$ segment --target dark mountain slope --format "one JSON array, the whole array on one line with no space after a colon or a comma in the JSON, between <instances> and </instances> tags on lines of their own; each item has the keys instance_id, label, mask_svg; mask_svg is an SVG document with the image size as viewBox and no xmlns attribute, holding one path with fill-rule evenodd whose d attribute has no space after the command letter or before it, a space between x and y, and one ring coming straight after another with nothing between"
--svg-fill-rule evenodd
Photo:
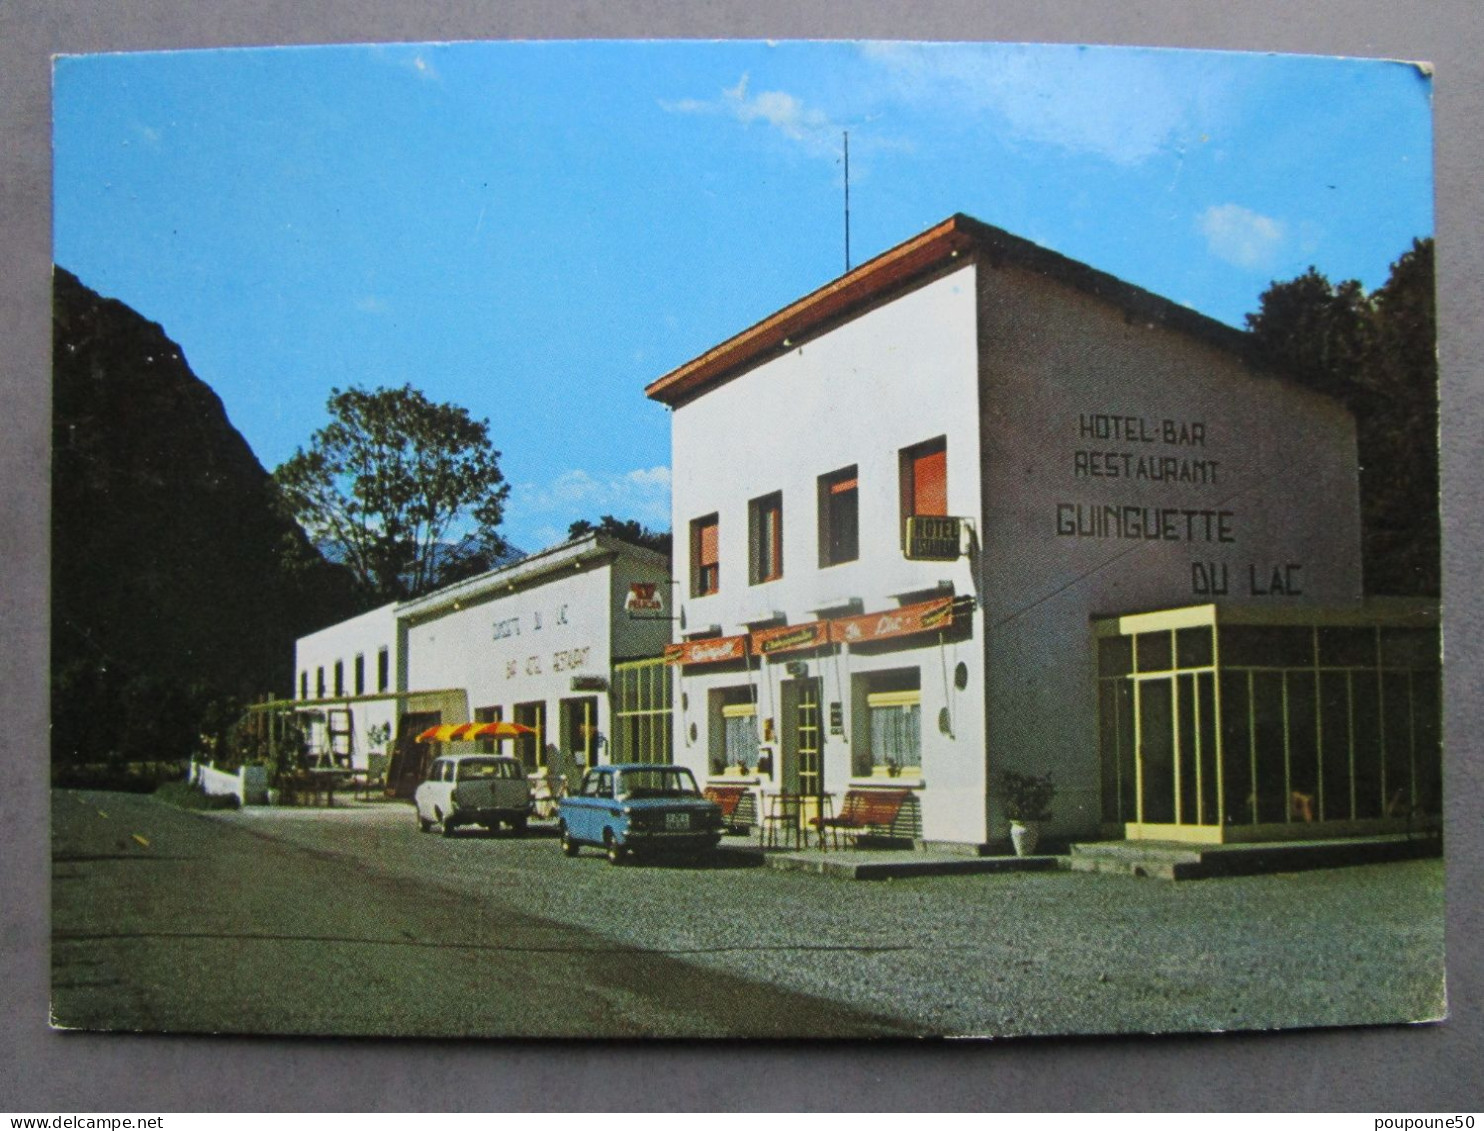
<instances>
[{"instance_id":1,"label":"dark mountain slope","mask_svg":"<svg viewBox=\"0 0 1484 1131\"><path fill-rule=\"evenodd\" d=\"M295 524L277 512L268 475L228 420L217 395L193 374L180 349L161 329L122 303L100 297L60 267L54 277L52 614L54 757L61 761L181 757L199 732L203 711L212 701L290 689L294 637L355 612L357 602L347 572L324 561Z\"/></svg>"}]
</instances>

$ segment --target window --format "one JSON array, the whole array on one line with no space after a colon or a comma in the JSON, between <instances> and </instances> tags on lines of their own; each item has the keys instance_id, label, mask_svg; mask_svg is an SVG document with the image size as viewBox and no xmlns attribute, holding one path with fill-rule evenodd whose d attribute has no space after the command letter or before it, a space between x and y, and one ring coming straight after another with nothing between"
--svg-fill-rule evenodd
<instances>
[{"instance_id":1,"label":"window","mask_svg":"<svg viewBox=\"0 0 1484 1131\"><path fill-rule=\"evenodd\" d=\"M378 653L378 670L377 683L378 691L383 692L388 691L390 684L390 662L389 651L388 647L382 647Z\"/></svg>"},{"instance_id":2,"label":"window","mask_svg":"<svg viewBox=\"0 0 1484 1131\"><path fill-rule=\"evenodd\" d=\"M859 677L864 682L865 720L868 742L861 744L869 753L869 765L857 765L857 771L876 776L896 777L905 771L920 772L921 762L920 676L916 669Z\"/></svg>"},{"instance_id":3,"label":"window","mask_svg":"<svg viewBox=\"0 0 1484 1131\"><path fill-rule=\"evenodd\" d=\"M365 681L366 667L364 654L356 654L354 661L354 693L358 696L365 694Z\"/></svg>"},{"instance_id":4,"label":"window","mask_svg":"<svg viewBox=\"0 0 1484 1131\"><path fill-rule=\"evenodd\" d=\"M859 555L859 500L857 468L853 466L819 478L818 497L820 566L825 567L856 560Z\"/></svg>"},{"instance_id":5,"label":"window","mask_svg":"<svg viewBox=\"0 0 1484 1131\"><path fill-rule=\"evenodd\" d=\"M947 516L947 483L946 438L940 438L903 450L900 457L901 532L904 548L906 544L906 519L915 516Z\"/></svg>"},{"instance_id":6,"label":"window","mask_svg":"<svg viewBox=\"0 0 1484 1131\"><path fill-rule=\"evenodd\" d=\"M342 696L345 692L345 674L343 661L337 660L334 666L334 692L336 696Z\"/></svg>"},{"instance_id":7,"label":"window","mask_svg":"<svg viewBox=\"0 0 1484 1131\"><path fill-rule=\"evenodd\" d=\"M316 698L325 698L326 692L325 669L321 666L316 669Z\"/></svg>"},{"instance_id":8,"label":"window","mask_svg":"<svg viewBox=\"0 0 1484 1131\"><path fill-rule=\"evenodd\" d=\"M719 592L719 517L714 514L694 521L691 525L692 596L701 596Z\"/></svg>"},{"instance_id":9,"label":"window","mask_svg":"<svg viewBox=\"0 0 1484 1131\"><path fill-rule=\"evenodd\" d=\"M307 700L309 697L309 678L308 671L305 670L300 673L299 698Z\"/></svg>"},{"instance_id":10,"label":"window","mask_svg":"<svg viewBox=\"0 0 1484 1131\"><path fill-rule=\"evenodd\" d=\"M783 524L781 493L775 493L752 501L749 506L750 562L750 583L759 584L782 578L783 573L782 552Z\"/></svg>"},{"instance_id":11,"label":"window","mask_svg":"<svg viewBox=\"0 0 1484 1131\"><path fill-rule=\"evenodd\" d=\"M759 740L755 689L748 687L724 689L713 693L713 711L712 768L715 773L727 772L749 774L758 772Z\"/></svg>"}]
</instances>

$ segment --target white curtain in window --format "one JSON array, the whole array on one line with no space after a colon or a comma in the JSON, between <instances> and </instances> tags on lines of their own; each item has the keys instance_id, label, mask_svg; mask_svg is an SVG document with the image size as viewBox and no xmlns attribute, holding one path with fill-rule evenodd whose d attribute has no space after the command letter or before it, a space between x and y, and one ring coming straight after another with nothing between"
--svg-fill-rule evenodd
<instances>
[{"instance_id":1,"label":"white curtain in window","mask_svg":"<svg viewBox=\"0 0 1484 1131\"><path fill-rule=\"evenodd\" d=\"M875 707L871 708L870 717L872 760L873 765L920 766L920 708L918 704Z\"/></svg>"},{"instance_id":2,"label":"white curtain in window","mask_svg":"<svg viewBox=\"0 0 1484 1131\"><path fill-rule=\"evenodd\" d=\"M745 716L726 717L724 721L725 725L725 744L727 765L742 764L754 769L758 764L759 748L755 716L750 714Z\"/></svg>"}]
</instances>

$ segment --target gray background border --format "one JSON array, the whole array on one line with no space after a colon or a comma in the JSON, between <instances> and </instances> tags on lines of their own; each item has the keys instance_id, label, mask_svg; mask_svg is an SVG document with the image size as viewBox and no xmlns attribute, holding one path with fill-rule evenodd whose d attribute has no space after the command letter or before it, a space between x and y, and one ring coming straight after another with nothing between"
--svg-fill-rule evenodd
<instances>
[{"instance_id":1,"label":"gray background border","mask_svg":"<svg viewBox=\"0 0 1484 1131\"><path fill-rule=\"evenodd\" d=\"M594 1109L1291 1110L1432 1111L1481 1108L1480 908L1480 561L1484 556L1484 517L1470 467L1481 446L1481 260L1484 19L1469 0L1143 0L1136 4L1049 0L1027 6L999 0L861 0L850 6L818 0L732 0L716 5L635 0L519 0L504 4L451 0L261 0L207 5L177 0L11 0L0 5L0 407L0 686L8 709L0 739L0 947L0 1110L48 1112L210 1110L407 1110L451 1102L487 1110ZM1203 1037L788 1045L330 1041L53 1034L44 1025L47 992L46 589L50 269L49 58L52 53L391 40L649 36L700 38L888 38L1095 42L1407 58L1436 64L1437 217L1444 437L1450 1022L1440 1026ZM664 1072L626 1085L642 1064Z\"/></svg>"}]
</instances>

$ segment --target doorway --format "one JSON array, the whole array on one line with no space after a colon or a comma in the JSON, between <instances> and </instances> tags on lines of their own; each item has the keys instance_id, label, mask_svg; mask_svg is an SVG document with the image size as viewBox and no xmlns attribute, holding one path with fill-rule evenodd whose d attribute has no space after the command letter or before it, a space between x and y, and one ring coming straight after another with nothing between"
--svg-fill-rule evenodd
<instances>
[{"instance_id":1,"label":"doorway","mask_svg":"<svg viewBox=\"0 0 1484 1131\"><path fill-rule=\"evenodd\" d=\"M417 735L431 727L440 725L442 720L441 711L407 713L400 717L392 754L387 770L386 793L389 797L410 798L423 779L427 765L432 761L434 744L417 742Z\"/></svg>"},{"instance_id":2,"label":"doorway","mask_svg":"<svg viewBox=\"0 0 1484 1131\"><path fill-rule=\"evenodd\" d=\"M821 681L817 678L787 680L782 687L783 722L782 749L782 783L785 791L811 797L819 797L824 793L823 742L821 723Z\"/></svg>"},{"instance_id":3,"label":"doorway","mask_svg":"<svg viewBox=\"0 0 1484 1131\"><path fill-rule=\"evenodd\" d=\"M560 702L560 743L562 751L584 771L597 764L599 750L598 743L597 713L598 703L596 695L565 699Z\"/></svg>"},{"instance_id":4,"label":"doorway","mask_svg":"<svg viewBox=\"0 0 1484 1131\"><path fill-rule=\"evenodd\" d=\"M515 704L513 722L531 728L534 733L519 735L517 739L517 753L527 773L534 773L544 765L546 707L545 700Z\"/></svg>"}]
</instances>

